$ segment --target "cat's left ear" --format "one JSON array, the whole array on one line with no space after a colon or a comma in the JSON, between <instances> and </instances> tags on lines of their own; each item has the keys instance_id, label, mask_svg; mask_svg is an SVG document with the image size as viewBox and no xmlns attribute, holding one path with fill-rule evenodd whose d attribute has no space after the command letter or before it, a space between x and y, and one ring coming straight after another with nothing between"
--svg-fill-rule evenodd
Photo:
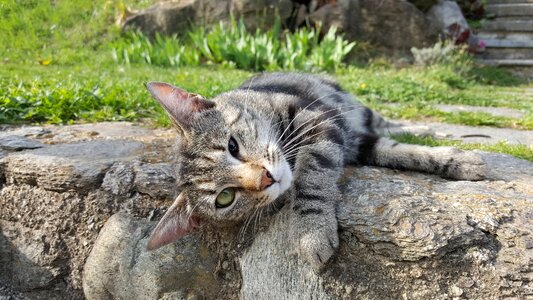
<instances>
[{"instance_id":1,"label":"cat's left ear","mask_svg":"<svg viewBox=\"0 0 533 300\"><path fill-rule=\"evenodd\" d=\"M185 133L190 125L194 117L194 114L213 108L216 104L212 101L208 101L203 97L197 94L191 93L166 83L160 82L150 82L145 85L153 97L159 102L169 115L171 118Z\"/></svg>"},{"instance_id":2,"label":"cat's left ear","mask_svg":"<svg viewBox=\"0 0 533 300\"><path fill-rule=\"evenodd\" d=\"M154 250L177 240L191 232L197 225L199 220L195 216L190 216L186 211L187 200L182 191L152 232L147 245L147 250Z\"/></svg>"}]
</instances>

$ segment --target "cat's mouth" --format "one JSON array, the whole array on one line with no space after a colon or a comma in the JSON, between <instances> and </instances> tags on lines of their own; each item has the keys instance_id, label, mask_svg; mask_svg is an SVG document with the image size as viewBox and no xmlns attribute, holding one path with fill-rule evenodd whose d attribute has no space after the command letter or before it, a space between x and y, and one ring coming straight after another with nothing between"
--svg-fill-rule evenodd
<instances>
[{"instance_id":1,"label":"cat's mouth","mask_svg":"<svg viewBox=\"0 0 533 300\"><path fill-rule=\"evenodd\" d=\"M281 164L274 168L271 173L272 177L272 182L269 186L265 187L267 188L263 191L268 194L271 200L274 201L290 187L292 180L292 173L288 165L289 164Z\"/></svg>"}]
</instances>

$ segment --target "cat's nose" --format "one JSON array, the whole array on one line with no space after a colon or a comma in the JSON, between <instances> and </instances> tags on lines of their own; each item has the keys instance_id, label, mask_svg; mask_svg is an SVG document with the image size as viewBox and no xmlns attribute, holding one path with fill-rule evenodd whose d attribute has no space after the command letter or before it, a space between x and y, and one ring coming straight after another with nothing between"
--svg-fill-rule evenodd
<instances>
[{"instance_id":1,"label":"cat's nose","mask_svg":"<svg viewBox=\"0 0 533 300\"><path fill-rule=\"evenodd\" d=\"M261 180L261 190L264 190L273 184L275 181L273 177L269 171L265 169L264 168Z\"/></svg>"}]
</instances>

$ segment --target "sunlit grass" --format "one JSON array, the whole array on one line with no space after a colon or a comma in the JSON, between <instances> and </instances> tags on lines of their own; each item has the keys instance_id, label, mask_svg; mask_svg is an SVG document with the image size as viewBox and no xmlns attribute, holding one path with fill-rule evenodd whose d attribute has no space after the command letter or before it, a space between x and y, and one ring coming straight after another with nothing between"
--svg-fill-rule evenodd
<instances>
[{"instance_id":1,"label":"sunlit grass","mask_svg":"<svg viewBox=\"0 0 533 300\"><path fill-rule=\"evenodd\" d=\"M397 141L402 143L422 145L433 146L451 146L466 150L478 150L508 154L520 158L531 161L533 162L533 147L521 144L511 144L505 141L501 141L495 144L465 143L460 141L435 139L431 137L421 137L410 134L401 134L397 135L393 135L392 138Z\"/></svg>"}]
</instances>

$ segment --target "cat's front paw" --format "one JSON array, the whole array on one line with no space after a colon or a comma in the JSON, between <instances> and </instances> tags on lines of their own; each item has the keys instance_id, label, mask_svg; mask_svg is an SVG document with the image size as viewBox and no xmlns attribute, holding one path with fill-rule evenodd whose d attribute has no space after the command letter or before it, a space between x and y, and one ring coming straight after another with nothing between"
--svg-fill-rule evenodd
<instances>
[{"instance_id":1,"label":"cat's front paw","mask_svg":"<svg viewBox=\"0 0 533 300\"><path fill-rule=\"evenodd\" d=\"M339 245L339 239L337 231L315 230L305 234L300 238L299 247L300 254L309 262L315 271L320 271L327 261L332 257Z\"/></svg>"},{"instance_id":2,"label":"cat's front paw","mask_svg":"<svg viewBox=\"0 0 533 300\"><path fill-rule=\"evenodd\" d=\"M465 151L451 147L442 147L442 151L446 154L447 160L443 162L442 170L445 176L452 179L463 180L476 181L485 179L487 177L488 171L486 164L482 158L476 153L469 151Z\"/></svg>"}]
</instances>

